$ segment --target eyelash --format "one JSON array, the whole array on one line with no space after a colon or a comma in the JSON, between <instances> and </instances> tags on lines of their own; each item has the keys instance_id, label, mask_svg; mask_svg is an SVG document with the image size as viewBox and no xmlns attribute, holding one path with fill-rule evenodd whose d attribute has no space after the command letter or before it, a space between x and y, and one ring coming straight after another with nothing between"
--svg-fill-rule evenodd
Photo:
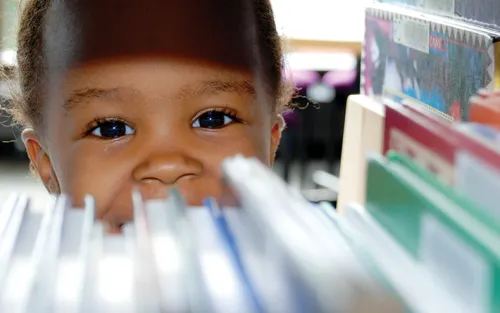
<instances>
[{"instance_id":1,"label":"eyelash","mask_svg":"<svg viewBox=\"0 0 500 313\"><path fill-rule=\"evenodd\" d=\"M91 136L93 131L94 131L99 127L111 122L119 122L123 123L127 125L131 125L131 124L123 119L114 117L101 117L97 118L94 118L91 122L87 124L83 133L84 136Z\"/></svg>"},{"instance_id":2,"label":"eyelash","mask_svg":"<svg viewBox=\"0 0 500 313\"><path fill-rule=\"evenodd\" d=\"M200 112L192 119L192 123L198 119L204 114L212 112L217 112L225 114L227 116L237 123L243 123L243 122L238 116L237 111L232 109L228 107L221 107L219 108L212 108L204 110Z\"/></svg>"}]
</instances>

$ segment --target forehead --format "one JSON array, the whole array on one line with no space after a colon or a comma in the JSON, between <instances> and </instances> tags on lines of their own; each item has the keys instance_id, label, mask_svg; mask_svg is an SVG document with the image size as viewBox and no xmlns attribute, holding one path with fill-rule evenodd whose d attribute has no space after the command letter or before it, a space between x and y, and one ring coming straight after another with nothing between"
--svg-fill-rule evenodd
<instances>
[{"instance_id":1,"label":"forehead","mask_svg":"<svg viewBox=\"0 0 500 313\"><path fill-rule=\"evenodd\" d=\"M255 28L252 1L241 0L68 0L53 0L47 13L44 37L46 55L49 68L63 72L69 68L110 59L132 58L149 56L181 59L246 70L254 71L256 45L254 40Z\"/></svg>"},{"instance_id":2,"label":"forehead","mask_svg":"<svg viewBox=\"0 0 500 313\"><path fill-rule=\"evenodd\" d=\"M226 70L216 67L209 67L183 63L167 62L163 60L147 59L142 60L138 59L129 62L108 62L87 66L69 71L64 81L58 89L63 101L62 106L67 111L71 111L75 108L84 108L88 102L95 100L100 103L115 104L141 104L141 108L148 108L150 103L160 103L162 107L169 103L184 103L190 99L199 99L203 98L208 101L217 99L217 95L224 94L237 94L241 96L249 96L253 98L257 97L255 88L251 81L252 77L246 73Z\"/></svg>"}]
</instances>

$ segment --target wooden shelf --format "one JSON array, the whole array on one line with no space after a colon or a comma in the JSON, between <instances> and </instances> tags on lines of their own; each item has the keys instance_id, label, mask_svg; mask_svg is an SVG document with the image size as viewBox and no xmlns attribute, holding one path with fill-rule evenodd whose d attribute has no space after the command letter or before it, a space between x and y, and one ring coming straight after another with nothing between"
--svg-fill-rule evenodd
<instances>
[{"instance_id":1,"label":"wooden shelf","mask_svg":"<svg viewBox=\"0 0 500 313\"><path fill-rule=\"evenodd\" d=\"M345 205L350 203L365 204L366 164L366 157L371 153L382 153L384 131L385 109L382 103L363 95L353 95L348 98L344 128L340 173L339 194L337 205L338 211L342 213Z\"/></svg>"},{"instance_id":2,"label":"wooden shelf","mask_svg":"<svg viewBox=\"0 0 500 313\"><path fill-rule=\"evenodd\" d=\"M361 54L362 48L362 43L357 41L337 41L315 40L284 38L284 46L286 52L350 52L358 54Z\"/></svg>"}]
</instances>

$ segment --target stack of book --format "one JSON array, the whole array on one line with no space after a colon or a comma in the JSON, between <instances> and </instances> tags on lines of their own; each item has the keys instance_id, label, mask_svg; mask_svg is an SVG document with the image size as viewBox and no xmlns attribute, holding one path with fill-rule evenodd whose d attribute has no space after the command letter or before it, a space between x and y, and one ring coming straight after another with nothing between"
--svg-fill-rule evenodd
<instances>
[{"instance_id":1,"label":"stack of book","mask_svg":"<svg viewBox=\"0 0 500 313\"><path fill-rule=\"evenodd\" d=\"M402 104L385 98L385 114L381 153L372 152L367 158L365 178L364 203L357 205L346 204L344 210L347 215L353 212L366 214L382 229L392 243L402 248L406 255L431 274L436 283L444 288L466 312L498 312L500 308L499 284L500 262L500 164L500 149L495 138L497 131L489 126L473 123L452 123L416 104Z\"/></svg>"},{"instance_id":2,"label":"stack of book","mask_svg":"<svg viewBox=\"0 0 500 313\"><path fill-rule=\"evenodd\" d=\"M407 258L397 261L394 256L403 252L400 248L382 245L383 241L374 246L365 240L376 240L378 233L370 226L374 233L367 237L359 231L369 222L361 216L351 219L343 218L328 204L312 205L271 171L256 160L236 157L224 161L225 180L231 191L232 206L209 199L200 207L188 207L175 189L169 190L169 196L162 199L144 201L138 192L133 192L134 220L124 226L122 234L109 234L104 232L102 223L95 219L95 205L92 196L87 196L84 208L74 208L68 195L61 195L46 203L46 210L36 210L25 195L15 193L8 199L1 199L0 224L0 312L23 312L149 312L270 312L283 313L335 312L342 313L372 312L379 313L433 312L460 312L443 288L433 284L430 276L415 267L414 262ZM388 251L392 255L381 258Z\"/></svg>"}]
</instances>

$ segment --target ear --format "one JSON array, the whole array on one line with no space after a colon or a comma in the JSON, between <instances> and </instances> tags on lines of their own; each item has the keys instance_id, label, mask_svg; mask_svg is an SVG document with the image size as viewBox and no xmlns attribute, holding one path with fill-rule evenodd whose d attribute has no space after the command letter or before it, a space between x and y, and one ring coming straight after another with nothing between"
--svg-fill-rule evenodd
<instances>
[{"instance_id":1,"label":"ear","mask_svg":"<svg viewBox=\"0 0 500 313\"><path fill-rule=\"evenodd\" d=\"M281 114L278 114L274 120L271 132L271 147L270 152L271 150L270 159L270 165L272 166L274 163L276 154L280 141L282 132L285 126L285 122L284 119Z\"/></svg>"},{"instance_id":2,"label":"ear","mask_svg":"<svg viewBox=\"0 0 500 313\"><path fill-rule=\"evenodd\" d=\"M33 171L37 174L42 181L46 188L50 193L60 193L59 183L55 174L53 170L50 158L43 147L41 140L33 129L25 129L22 134L22 139L25 145L30 162L30 166Z\"/></svg>"}]
</instances>

